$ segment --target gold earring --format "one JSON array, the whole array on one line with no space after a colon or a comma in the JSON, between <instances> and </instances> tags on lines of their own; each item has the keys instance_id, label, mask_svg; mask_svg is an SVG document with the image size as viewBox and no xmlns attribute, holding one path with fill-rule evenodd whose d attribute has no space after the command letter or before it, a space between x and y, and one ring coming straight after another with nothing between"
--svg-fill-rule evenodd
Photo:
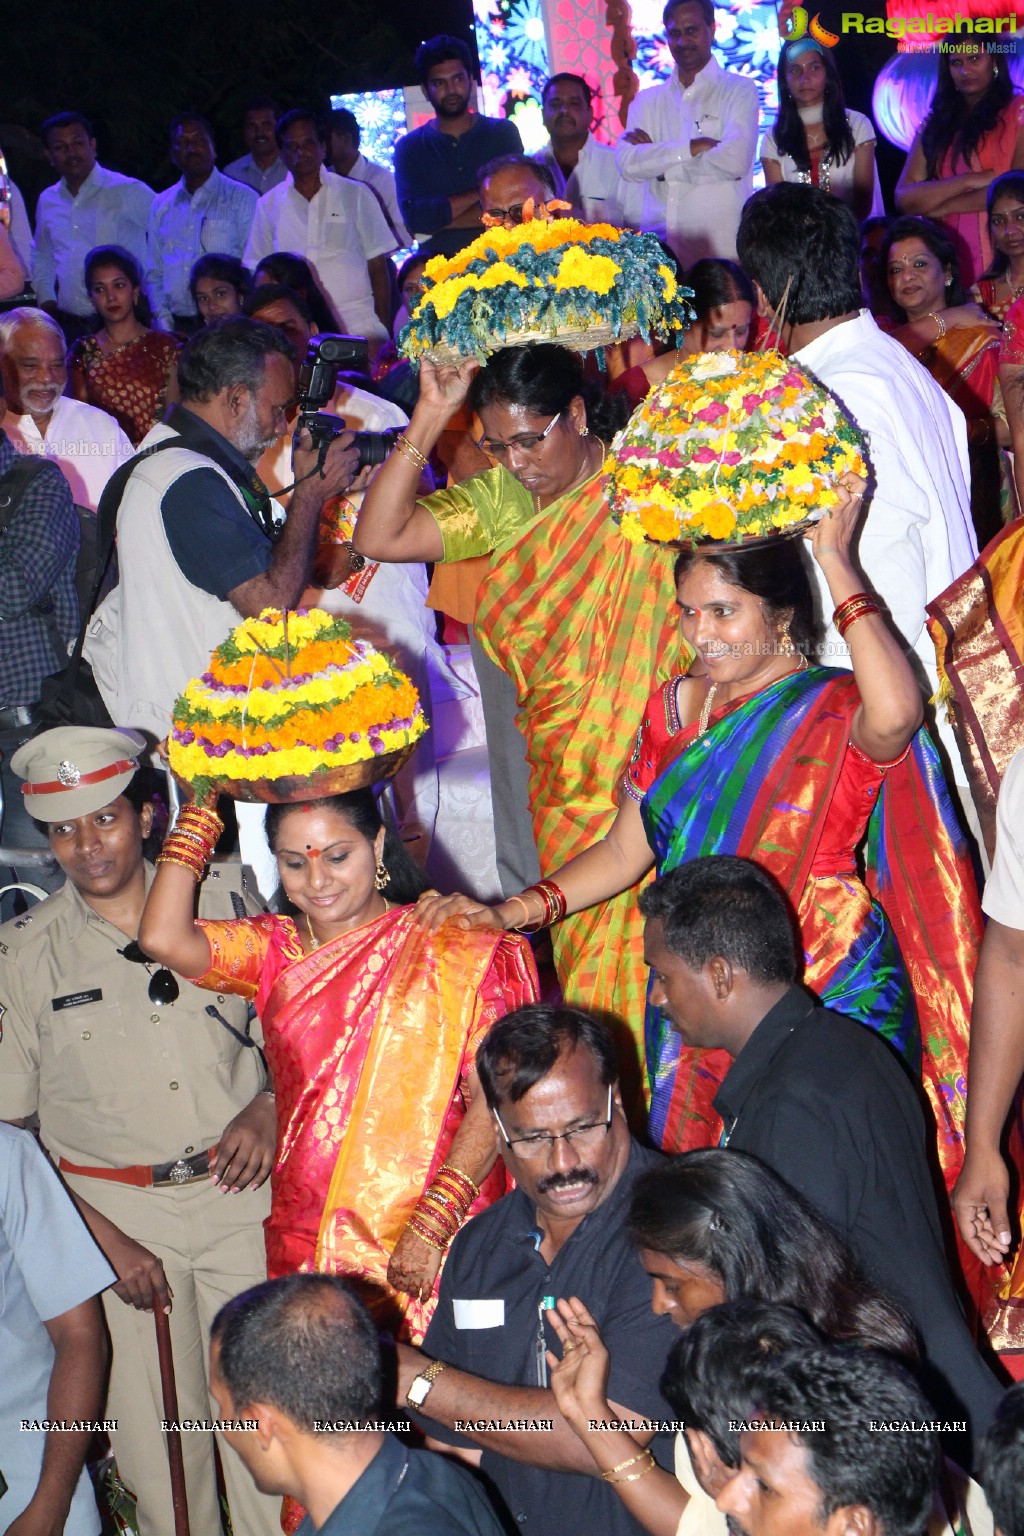
<instances>
[{"instance_id":1,"label":"gold earring","mask_svg":"<svg viewBox=\"0 0 1024 1536\"><path fill-rule=\"evenodd\" d=\"M791 656L795 653L796 649L794 645L790 631L789 621L781 628L779 635L779 650L782 655Z\"/></svg>"},{"instance_id":2,"label":"gold earring","mask_svg":"<svg viewBox=\"0 0 1024 1536\"><path fill-rule=\"evenodd\" d=\"M582 429L580 429L578 434L581 438L585 438L590 435L589 428L586 424Z\"/></svg>"},{"instance_id":3,"label":"gold earring","mask_svg":"<svg viewBox=\"0 0 1024 1536\"><path fill-rule=\"evenodd\" d=\"M382 860L378 860L375 871L374 882L375 889L378 891L383 891L390 882L390 876Z\"/></svg>"}]
</instances>

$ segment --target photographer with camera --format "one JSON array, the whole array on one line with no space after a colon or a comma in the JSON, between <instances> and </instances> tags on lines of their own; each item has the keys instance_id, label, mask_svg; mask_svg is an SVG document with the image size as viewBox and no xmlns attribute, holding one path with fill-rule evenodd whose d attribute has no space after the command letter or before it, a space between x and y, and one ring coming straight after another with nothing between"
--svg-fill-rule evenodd
<instances>
[{"instance_id":1,"label":"photographer with camera","mask_svg":"<svg viewBox=\"0 0 1024 1536\"><path fill-rule=\"evenodd\" d=\"M394 439L408 422L401 408L338 377L339 371L359 373L367 364L367 344L362 338L320 334L301 295L287 288L268 284L254 290L245 303L246 312L279 329L291 343L299 413L316 441L328 441L347 426L354 428L361 472L345 496L328 499L324 509L337 542L352 528L363 498L363 487L394 446ZM423 564L383 565L352 555L346 542L323 543L315 560L309 602L346 618L356 635L391 653L417 686L425 712L430 718L430 675L446 669L445 655L437 642L434 615L426 608L427 578ZM439 786L433 733L420 740L414 755L393 781L395 806L404 842L421 867L428 865L438 813ZM282 435L258 462L257 471L281 504L288 505L286 488L293 478L289 435ZM445 885L453 879L452 866L435 865L442 852L436 847L429 863L431 880ZM434 488L428 471L420 489L426 495Z\"/></svg>"},{"instance_id":2,"label":"photographer with camera","mask_svg":"<svg viewBox=\"0 0 1024 1536\"><path fill-rule=\"evenodd\" d=\"M285 430L295 391L291 347L275 327L233 316L195 334L179 356L180 400L146 436L122 486L117 521L119 584L98 609L89 632L85 651L114 724L144 730L156 741L167 735L173 702L191 678L205 671L211 653L242 616L256 616L263 609L296 607L310 579L323 502L349 488L358 470L358 453L348 432L328 443L322 458L307 431L300 434L293 450L291 472L297 483L283 527L254 465Z\"/></svg>"}]
</instances>

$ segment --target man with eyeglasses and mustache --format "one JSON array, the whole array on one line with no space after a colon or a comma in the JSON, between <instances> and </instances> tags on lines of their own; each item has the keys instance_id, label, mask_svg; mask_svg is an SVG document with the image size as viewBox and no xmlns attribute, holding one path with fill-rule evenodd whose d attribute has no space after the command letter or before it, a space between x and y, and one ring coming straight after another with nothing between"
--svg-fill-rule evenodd
<instances>
[{"instance_id":1,"label":"man with eyeglasses and mustache","mask_svg":"<svg viewBox=\"0 0 1024 1536\"><path fill-rule=\"evenodd\" d=\"M244 1000L202 991L145 958L135 938L153 871L143 854L154 820L153 794L137 761L146 744L135 732L65 726L42 733L20 748L12 760L30 815L46 825L51 850L67 878L62 890L0 929L0 1118L20 1125L37 1113L41 1139L118 1278L102 1298L114 1350L106 1417L118 1421L112 1439L120 1473L138 1498L139 1530L146 1536L174 1536L168 1465L160 1424L163 1413L152 1311L169 1310L180 1416L201 1421L213 1419L206 1372L210 1325L218 1309L237 1292L266 1278L262 1222L269 1212L269 1176L275 1148L275 1114L256 1034L249 1034ZM217 1532L220 1520L212 1434L182 1435L189 1512L195 1532ZM239 1462L227 1456L224 1466L235 1530L277 1536L279 1503L258 1493ZM202 888L200 911L211 918L243 914L248 905L229 865L218 865Z\"/></svg>"},{"instance_id":2,"label":"man with eyeglasses and mustache","mask_svg":"<svg viewBox=\"0 0 1024 1536\"><path fill-rule=\"evenodd\" d=\"M441 1275L439 1303L420 1350L398 1344L399 1401L415 1410L430 1441L480 1468L500 1496L503 1514L530 1530L562 1536L631 1536L642 1531L559 1412L548 1384L548 1368L558 1356L557 1339L546 1317L556 1297L578 1296L596 1311L611 1359L608 1399L645 1450L615 1475L639 1477L652 1461L671 1468L671 1436L655 1429L672 1415L657 1386L674 1333L670 1320L650 1313L650 1284L625 1233L624 1217L633 1181L659 1157L632 1141L623 1111L613 1037L605 1025L577 1009L537 1004L518 1009L492 1027L476 1055L476 1067L494 1122L497 1147L518 1188L472 1222L455 1240Z\"/></svg>"}]
</instances>

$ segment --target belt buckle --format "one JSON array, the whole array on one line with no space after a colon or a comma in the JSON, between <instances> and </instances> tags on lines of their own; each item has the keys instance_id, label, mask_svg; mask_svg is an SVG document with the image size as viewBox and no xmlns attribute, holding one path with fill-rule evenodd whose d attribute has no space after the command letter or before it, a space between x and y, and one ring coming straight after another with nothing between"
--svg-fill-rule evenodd
<instances>
[{"instance_id":1,"label":"belt buckle","mask_svg":"<svg viewBox=\"0 0 1024 1536\"><path fill-rule=\"evenodd\" d=\"M169 1168L167 1176L168 1180L175 1185L181 1185L191 1181L195 1176L195 1172L186 1159L180 1158Z\"/></svg>"}]
</instances>

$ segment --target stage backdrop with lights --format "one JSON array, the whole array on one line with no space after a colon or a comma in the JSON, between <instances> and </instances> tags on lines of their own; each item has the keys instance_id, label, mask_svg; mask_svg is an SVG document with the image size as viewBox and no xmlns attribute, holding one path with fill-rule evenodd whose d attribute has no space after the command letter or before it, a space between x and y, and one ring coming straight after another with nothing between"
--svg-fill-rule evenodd
<instances>
[{"instance_id":1,"label":"stage backdrop with lights","mask_svg":"<svg viewBox=\"0 0 1024 1536\"><path fill-rule=\"evenodd\" d=\"M661 16L664 0L567 0L474 0L474 27L482 81L478 104L488 115L509 115L517 125L528 154L542 148L548 139L541 120L540 93L544 80L555 71L566 70L586 76L600 92L595 133L607 142L615 142L622 130L614 81L614 50L616 25L623 40L628 26L637 49L633 67L640 87L661 81L669 75L673 64L665 44ZM721 64L757 80L761 93L763 126L773 120L777 109L776 65L780 43L775 6L748 0L734 0L718 6L715 54ZM420 91L399 89L335 96L332 104L353 109L361 125L366 157L391 167L395 138L432 115ZM618 20L609 27L609 14Z\"/></svg>"}]
</instances>

